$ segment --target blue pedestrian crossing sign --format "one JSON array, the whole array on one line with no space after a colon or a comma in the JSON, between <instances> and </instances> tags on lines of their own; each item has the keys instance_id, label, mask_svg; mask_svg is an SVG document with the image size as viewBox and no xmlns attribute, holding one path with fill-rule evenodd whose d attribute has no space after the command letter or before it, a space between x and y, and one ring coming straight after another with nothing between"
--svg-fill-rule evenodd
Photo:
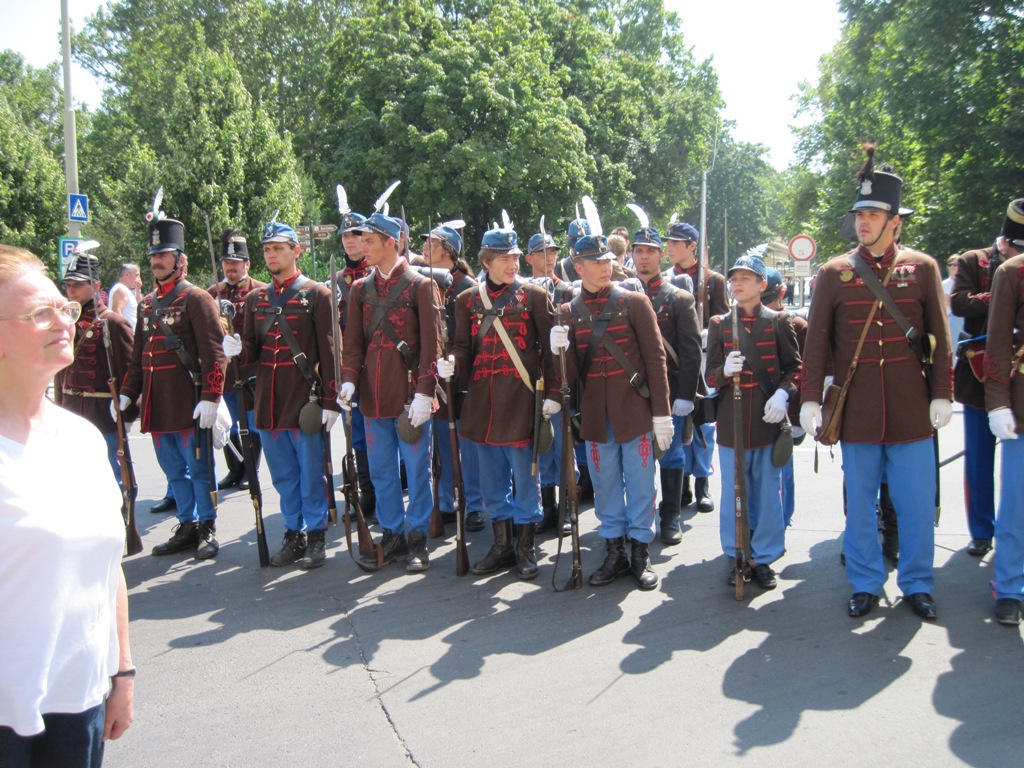
<instances>
[{"instance_id":1,"label":"blue pedestrian crossing sign","mask_svg":"<svg viewBox=\"0 0 1024 768\"><path fill-rule=\"evenodd\" d=\"M79 194L72 194L68 193L68 201L69 221L83 223L87 223L89 219L88 206L88 199L87 195Z\"/></svg>"}]
</instances>

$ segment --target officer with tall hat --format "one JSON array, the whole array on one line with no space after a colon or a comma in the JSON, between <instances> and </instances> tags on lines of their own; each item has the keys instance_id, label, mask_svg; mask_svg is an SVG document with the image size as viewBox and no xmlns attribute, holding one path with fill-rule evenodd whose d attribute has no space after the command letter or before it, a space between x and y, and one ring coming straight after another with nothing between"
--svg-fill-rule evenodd
<instances>
[{"instance_id":1,"label":"officer with tall hat","mask_svg":"<svg viewBox=\"0 0 1024 768\"><path fill-rule=\"evenodd\" d=\"M595 510L606 549L605 561L588 579L592 586L608 585L621 575L631 573L639 589L655 589L659 579L650 566L649 545L654 536L655 472L655 443L662 451L670 447L673 431L665 355L653 309L647 296L612 284L612 253L608 248L593 201L584 199L593 235L583 236L575 245L575 267L582 279L581 294L559 309L560 324L551 329L551 349L556 354L567 354L568 377L579 385L580 437L586 441L587 458L595 491ZM627 540L630 544L630 557L625 554Z\"/></svg>"},{"instance_id":2,"label":"officer with tall hat","mask_svg":"<svg viewBox=\"0 0 1024 768\"><path fill-rule=\"evenodd\" d=\"M276 220L276 214L266 226L262 236L263 258L272 277L271 283L251 292L246 298L243 334L225 337L223 347L227 357L240 356L239 363L257 368L255 394L255 427L259 430L274 488L278 491L285 528L281 549L269 559L272 566L280 567L298 563L299 569L308 570L322 566L326 560L325 543L328 520L328 501L324 479L324 442L340 413L335 379L335 335L340 331L334 323L329 289L302 274L297 264L302 252L294 228Z\"/></svg>"},{"instance_id":3,"label":"officer with tall hat","mask_svg":"<svg viewBox=\"0 0 1024 768\"><path fill-rule=\"evenodd\" d=\"M725 277L707 267L701 269L698 253L700 234L690 223L675 221L673 217L665 236L667 257L672 264L663 276L673 282L688 278L692 286L689 290L694 296L699 320L705 341L710 318L728 312L728 304ZM710 492L709 479L713 472L713 458L715 442L715 423L704 423L695 426L694 436L691 442L683 447L685 459L681 504L686 507L696 499L697 511L706 513L714 511L715 507ZM702 397L709 394L702 378L698 384L698 394ZM691 492L691 475L695 480Z\"/></svg>"},{"instance_id":4,"label":"officer with tall hat","mask_svg":"<svg viewBox=\"0 0 1024 768\"><path fill-rule=\"evenodd\" d=\"M372 271L352 286L344 338L341 401L347 407L357 392L367 428L369 468L377 494L377 518L384 532L378 555L357 561L364 570L373 571L399 558L405 558L407 571L420 572L430 567L427 539L431 509L431 414L435 409L436 361L440 356L440 321L436 308L442 304L435 282L419 273L399 254L402 223L380 211L395 182L376 202L376 210L359 229L363 238L363 253ZM399 467L400 456L407 469L409 495L408 507L403 503Z\"/></svg>"},{"instance_id":5,"label":"officer with tall hat","mask_svg":"<svg viewBox=\"0 0 1024 768\"><path fill-rule=\"evenodd\" d=\"M996 269L991 287L987 332L985 398L990 430L1002 444L1002 464L999 505L995 528L994 579L991 586L995 597L995 617L1000 624L1016 626L1020 623L1022 603L1024 599L1024 475L1021 471L1024 459L1024 396L1024 341L1019 333L1024 326L1024 252L1008 258ZM1011 202L1011 212L1015 219L1024 211L1024 198ZM1004 227L1004 237L1021 240L1021 230Z\"/></svg>"},{"instance_id":6,"label":"officer with tall hat","mask_svg":"<svg viewBox=\"0 0 1024 768\"><path fill-rule=\"evenodd\" d=\"M981 557L991 550L995 527L995 439L988 427L985 396L987 325L995 271L1002 262L1024 252L1024 199L1016 199L1008 205L1001 231L994 244L986 248L971 250L959 255L955 263L956 271L950 299L953 314L963 318L963 331L960 339L952 339L956 344L956 362L954 370L954 398L963 405L965 495L968 525L971 538L967 551L970 556Z\"/></svg>"},{"instance_id":7,"label":"officer with tall hat","mask_svg":"<svg viewBox=\"0 0 1024 768\"><path fill-rule=\"evenodd\" d=\"M456 342L454 355L438 360L438 373L448 379L457 373L467 392L462 414L461 434L475 445L479 458L481 488L494 531L494 542L486 556L473 565L473 573L487 575L514 564L519 579L534 579L538 573L534 543L535 525L542 519L538 477L531 464L539 429L534 418L536 397L543 397L542 413L549 417L560 411L558 388L548 344L553 310L547 291L522 279L518 274L521 251L513 224L502 210L503 225L484 233L479 259L487 274L485 281L462 292L456 299Z\"/></svg>"},{"instance_id":8,"label":"officer with tall hat","mask_svg":"<svg viewBox=\"0 0 1024 768\"><path fill-rule=\"evenodd\" d=\"M131 357L133 340L133 328L121 314L108 309L99 298L99 261L93 254L81 253L65 275L65 290L69 300L82 306L81 314L75 324L74 361L57 375L54 388L54 400L58 405L83 417L95 426L103 436L108 448L108 460L119 484L121 479L117 454L117 431L110 405L112 396L108 383L112 376L117 383L122 379ZM110 371L106 349L108 338L114 370Z\"/></svg>"},{"instance_id":9,"label":"officer with tall hat","mask_svg":"<svg viewBox=\"0 0 1024 768\"><path fill-rule=\"evenodd\" d=\"M828 262L819 270L808 322L800 419L802 428L813 436L821 425L826 365L833 361L836 387L844 384L852 368L840 436L848 503L844 544L846 574L853 592L847 606L849 617L863 617L875 607L887 578L877 531L876 502L883 475L888 477L899 529L898 585L911 609L924 620L936 618L933 571L935 510L933 493L920 490L934 488L937 472L933 433L948 423L952 413L952 355L938 263L932 257L897 245L902 179L886 167L874 170L874 144L865 145L867 160L858 175L857 194L852 208L859 247ZM913 482L898 482L896 478L913 478Z\"/></svg>"},{"instance_id":10,"label":"officer with tall hat","mask_svg":"<svg viewBox=\"0 0 1024 768\"><path fill-rule=\"evenodd\" d=\"M685 419L693 411L698 382L701 377L701 336L696 314L694 297L689 291L678 287L661 273L663 246L661 234L650 224L648 214L637 204L628 204L638 218L640 227L632 237L631 259L639 284L637 288L648 296L657 317L660 337L665 350L674 429L672 442L659 461L662 499L659 508L662 543L669 545L679 544L682 537L680 522L682 482L684 470L684 454L682 441ZM690 284L689 278L683 275L676 278Z\"/></svg>"},{"instance_id":11,"label":"officer with tall hat","mask_svg":"<svg viewBox=\"0 0 1024 768\"><path fill-rule=\"evenodd\" d=\"M147 218L149 235L148 257L157 288L140 302L131 362L119 391L119 409L124 411L140 397L141 431L151 433L157 460L170 482L177 505L178 524L169 540L153 548L153 555L165 555L193 549L197 559L209 559L217 555L220 546L216 538L216 481L212 473L212 448L224 446L231 419L221 402L226 375L226 361L221 345L224 335L217 303L208 292L186 281L187 259L184 249L184 225L178 220L166 218L160 209L162 187Z\"/></svg>"},{"instance_id":12,"label":"officer with tall hat","mask_svg":"<svg viewBox=\"0 0 1024 768\"><path fill-rule=\"evenodd\" d=\"M477 285L471 269L462 255L463 239L460 230L466 225L462 219L444 221L422 237L423 243L422 265L429 269L448 271L452 281L443 288L445 328L449 351L454 347L456 332L456 297L464 291ZM441 402L438 409L433 415L435 435L435 447L438 453L440 473L437 484L440 510L445 518L454 520L455 509L453 465L450 441L447 437L449 420L449 410L454 404ZM481 489L478 456L474 444L459 436L459 453L466 513L465 526L468 531L481 531L485 526L485 510ZM461 414L460 408L464 392L454 390L457 425Z\"/></svg>"},{"instance_id":13,"label":"officer with tall hat","mask_svg":"<svg viewBox=\"0 0 1024 768\"><path fill-rule=\"evenodd\" d=\"M235 228L229 227L222 232L220 240L220 259L225 278L209 288L209 292L218 302L224 317L226 312L231 318L230 327L225 329L229 334L241 333L244 321L244 301L250 291L265 286L263 282L256 280L249 275L250 258L245 237ZM236 391L232 385L225 389L224 396L232 421L230 440L236 451L226 447L223 453L229 472L218 484L218 490L226 490L236 486L243 490L248 489L248 479L244 462L237 457L242 454L242 445L238 430L238 412L239 404ZM250 435L258 470L261 448L258 433L253 430ZM243 396L246 402L242 404L248 411L252 410L251 392L245 391ZM252 369L246 377L254 376L256 369ZM226 311L224 302L230 305L231 309Z\"/></svg>"}]
</instances>

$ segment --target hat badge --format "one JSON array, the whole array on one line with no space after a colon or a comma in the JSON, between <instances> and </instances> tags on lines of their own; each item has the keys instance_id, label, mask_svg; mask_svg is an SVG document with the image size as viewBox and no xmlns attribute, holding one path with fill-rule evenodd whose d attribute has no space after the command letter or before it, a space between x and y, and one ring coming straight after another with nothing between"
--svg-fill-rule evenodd
<instances>
[{"instance_id":1,"label":"hat badge","mask_svg":"<svg viewBox=\"0 0 1024 768\"><path fill-rule=\"evenodd\" d=\"M514 238L514 233L510 232L506 234L508 244L512 245Z\"/></svg>"},{"instance_id":2,"label":"hat badge","mask_svg":"<svg viewBox=\"0 0 1024 768\"><path fill-rule=\"evenodd\" d=\"M234 255L235 253L234 243L233 241L229 241L227 245L227 254L230 255Z\"/></svg>"},{"instance_id":3,"label":"hat badge","mask_svg":"<svg viewBox=\"0 0 1024 768\"><path fill-rule=\"evenodd\" d=\"M862 195L868 195L872 193L872 183L870 179L866 179L862 182L860 191Z\"/></svg>"},{"instance_id":4,"label":"hat badge","mask_svg":"<svg viewBox=\"0 0 1024 768\"><path fill-rule=\"evenodd\" d=\"M158 229L154 228L151 233L151 245L156 246L160 244L160 234Z\"/></svg>"}]
</instances>

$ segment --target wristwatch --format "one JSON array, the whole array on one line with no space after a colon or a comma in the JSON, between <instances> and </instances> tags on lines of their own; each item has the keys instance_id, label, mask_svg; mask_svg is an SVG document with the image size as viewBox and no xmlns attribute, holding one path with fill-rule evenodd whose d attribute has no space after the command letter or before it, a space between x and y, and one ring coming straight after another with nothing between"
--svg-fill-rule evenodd
<instances>
[{"instance_id":1,"label":"wristwatch","mask_svg":"<svg viewBox=\"0 0 1024 768\"><path fill-rule=\"evenodd\" d=\"M118 671L111 676L111 678L135 678L137 670L134 666L127 669Z\"/></svg>"}]
</instances>

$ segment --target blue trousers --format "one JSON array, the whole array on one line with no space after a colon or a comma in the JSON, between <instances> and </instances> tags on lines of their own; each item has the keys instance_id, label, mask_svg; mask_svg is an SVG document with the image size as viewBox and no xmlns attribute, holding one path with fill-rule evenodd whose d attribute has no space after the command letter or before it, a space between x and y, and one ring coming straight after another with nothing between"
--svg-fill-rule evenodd
<instances>
[{"instance_id":1,"label":"blue trousers","mask_svg":"<svg viewBox=\"0 0 1024 768\"><path fill-rule=\"evenodd\" d=\"M358 407L358 397L354 397L353 402L354 407L351 412L352 418L352 427L353 451L367 451L365 419Z\"/></svg>"},{"instance_id":2,"label":"blue trousers","mask_svg":"<svg viewBox=\"0 0 1024 768\"><path fill-rule=\"evenodd\" d=\"M44 732L30 736L21 736L6 726L0 726L0 768L49 768L54 765L63 768L98 768L102 765L104 750L103 733L105 722L105 702L81 713L69 714L43 714Z\"/></svg>"},{"instance_id":3,"label":"blue trousers","mask_svg":"<svg viewBox=\"0 0 1024 768\"><path fill-rule=\"evenodd\" d=\"M368 462L371 477L376 493L377 517L382 528L393 533L404 534L407 526L409 530L427 533L433 504L431 492L432 474L432 418L422 426L419 440L414 444L407 443L399 438L396 427L397 419L376 419L365 417ZM405 463L409 498L407 509L403 502L399 460Z\"/></svg>"},{"instance_id":4,"label":"blue trousers","mask_svg":"<svg viewBox=\"0 0 1024 768\"><path fill-rule=\"evenodd\" d=\"M442 512L454 512L454 480L451 451L450 426L447 419L435 419L434 426L437 437L436 443L441 471L438 485L439 507ZM485 509L481 491L479 460L475 444L459 436L459 453L467 512L481 512ZM456 422L456 433L458 436L458 422Z\"/></svg>"},{"instance_id":5,"label":"blue trousers","mask_svg":"<svg viewBox=\"0 0 1024 768\"><path fill-rule=\"evenodd\" d=\"M1024 601L1024 472L1024 438L1002 441L1002 457L999 510L995 525L994 586L996 598L1011 598Z\"/></svg>"},{"instance_id":6,"label":"blue trousers","mask_svg":"<svg viewBox=\"0 0 1024 768\"><path fill-rule=\"evenodd\" d=\"M587 461L595 492L595 512L599 522L598 534L607 539L627 536L639 542L650 543L656 534L654 525L656 490L655 483L656 462L653 455L653 438L650 432L624 443L615 441L610 421L607 425L608 443L587 442Z\"/></svg>"},{"instance_id":7,"label":"blue trousers","mask_svg":"<svg viewBox=\"0 0 1024 768\"><path fill-rule=\"evenodd\" d=\"M682 438L685 422L685 417L673 416L674 432L670 446L659 461L660 467L664 469L681 470L685 468L686 464L686 453L682 442Z\"/></svg>"},{"instance_id":8,"label":"blue trousers","mask_svg":"<svg viewBox=\"0 0 1024 768\"><path fill-rule=\"evenodd\" d=\"M298 429L279 429L275 430L259 430L263 450L271 476L273 485L280 498L280 509L287 531L321 531L327 529L327 494L324 470L324 447L322 433L306 434Z\"/></svg>"},{"instance_id":9,"label":"blue trousers","mask_svg":"<svg viewBox=\"0 0 1024 768\"><path fill-rule=\"evenodd\" d=\"M561 472L564 425L562 411L552 416L551 421L554 432L554 439L551 449L546 453L540 454L538 458L540 481L541 487L558 487L561 482ZM574 470L578 478L578 471L574 465Z\"/></svg>"},{"instance_id":10,"label":"blue trousers","mask_svg":"<svg viewBox=\"0 0 1024 768\"><path fill-rule=\"evenodd\" d=\"M694 437L690 445L683 446L685 457L685 474L699 478L707 478L713 474L713 455L715 444L715 424L706 424L695 428ZM697 434L698 430L703 434L707 447L701 445L700 440Z\"/></svg>"},{"instance_id":11,"label":"blue trousers","mask_svg":"<svg viewBox=\"0 0 1024 768\"><path fill-rule=\"evenodd\" d=\"M933 592L934 528L935 515L934 494L935 470L933 445L931 438L902 444L866 444L841 442L843 468L847 492L847 514L844 544L847 578L854 591L879 595L887 579L877 529L876 503L883 474L898 481L889 483L889 492L896 510L899 533L898 585L904 595Z\"/></svg>"},{"instance_id":12,"label":"blue trousers","mask_svg":"<svg viewBox=\"0 0 1024 768\"><path fill-rule=\"evenodd\" d=\"M173 433L153 433L152 438L158 463L168 479L177 507L177 517L180 523L207 522L215 520L216 514L210 494L211 488L216 489L215 481L210 476L207 465L207 455L210 448L209 431L203 431L198 459L196 455L193 430Z\"/></svg>"},{"instance_id":13,"label":"blue trousers","mask_svg":"<svg viewBox=\"0 0 1024 768\"><path fill-rule=\"evenodd\" d=\"M795 510L795 489L794 466L792 456L785 466L781 468L781 473L783 508L784 522L786 527L791 526L793 517Z\"/></svg>"},{"instance_id":14,"label":"blue trousers","mask_svg":"<svg viewBox=\"0 0 1024 768\"><path fill-rule=\"evenodd\" d=\"M785 528L781 484L781 469L774 466L771 459L772 445L744 451L751 560L756 564L772 564L785 553ZM734 483L735 461L735 449L719 445L719 456L722 481L722 493L719 507L720 523L720 538L723 552L732 559L736 554L736 528Z\"/></svg>"},{"instance_id":15,"label":"blue trousers","mask_svg":"<svg viewBox=\"0 0 1024 768\"><path fill-rule=\"evenodd\" d=\"M233 390L225 390L222 396L228 409L231 420L231 427L230 434L233 436L238 435L239 430L238 423L238 402L237 393ZM250 424L254 423L250 416Z\"/></svg>"},{"instance_id":16,"label":"blue trousers","mask_svg":"<svg viewBox=\"0 0 1024 768\"><path fill-rule=\"evenodd\" d=\"M992 538L995 530L995 500L994 496L995 450L995 438L989 428L987 413L983 409L963 405L965 450L964 463L965 485L965 502L969 531L972 538Z\"/></svg>"},{"instance_id":17,"label":"blue trousers","mask_svg":"<svg viewBox=\"0 0 1024 768\"><path fill-rule=\"evenodd\" d=\"M118 485L122 485L120 470L120 465L117 456L117 432L103 433L103 437L107 447L107 457Z\"/></svg>"},{"instance_id":18,"label":"blue trousers","mask_svg":"<svg viewBox=\"0 0 1024 768\"><path fill-rule=\"evenodd\" d=\"M530 524L538 522L543 518L540 506L539 477L531 476L532 447L493 446L481 443L475 443L480 471L480 482L485 508L492 521L512 519L515 524Z\"/></svg>"}]
</instances>

